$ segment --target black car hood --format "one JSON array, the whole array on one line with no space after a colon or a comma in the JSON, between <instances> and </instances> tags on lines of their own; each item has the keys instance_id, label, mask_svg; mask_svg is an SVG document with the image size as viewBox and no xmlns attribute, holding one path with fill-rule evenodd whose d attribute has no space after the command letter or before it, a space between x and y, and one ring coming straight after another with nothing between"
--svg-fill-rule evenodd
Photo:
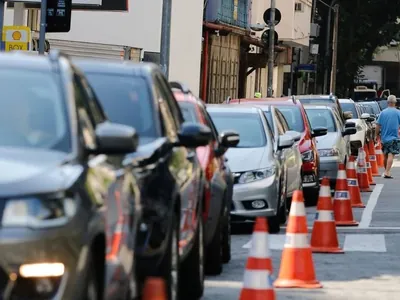
<instances>
[{"instance_id":1,"label":"black car hood","mask_svg":"<svg viewBox=\"0 0 400 300\"><path fill-rule=\"evenodd\" d=\"M0 148L0 198L56 192L67 188L72 185L83 171L82 166L74 164L65 164L68 154L60 152L48 150L9 148Z\"/></svg>"}]
</instances>

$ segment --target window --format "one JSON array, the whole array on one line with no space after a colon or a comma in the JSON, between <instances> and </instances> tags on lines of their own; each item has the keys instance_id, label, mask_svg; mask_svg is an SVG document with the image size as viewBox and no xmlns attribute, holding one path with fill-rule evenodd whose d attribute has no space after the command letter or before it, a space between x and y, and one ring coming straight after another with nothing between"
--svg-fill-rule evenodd
<instances>
[{"instance_id":1,"label":"window","mask_svg":"<svg viewBox=\"0 0 400 300\"><path fill-rule=\"evenodd\" d=\"M72 150L68 109L61 90L59 87L59 75L53 73L41 71L31 70L27 68L21 69L6 69L0 70L0 85L2 97L2 106L0 110L0 146L54 150L68 153Z\"/></svg>"},{"instance_id":2,"label":"window","mask_svg":"<svg viewBox=\"0 0 400 300\"><path fill-rule=\"evenodd\" d=\"M183 116L185 122L189 122L198 123L199 121L196 111L196 105L192 103L188 102L179 102L179 106L182 112Z\"/></svg>"},{"instance_id":3,"label":"window","mask_svg":"<svg viewBox=\"0 0 400 300\"><path fill-rule=\"evenodd\" d=\"M304 130L304 123L302 115L299 107L295 106L291 106L285 105L286 106L280 105L282 106L277 106L279 110L283 115L288 125L289 129L295 131L299 132L303 132Z\"/></svg>"},{"instance_id":4,"label":"window","mask_svg":"<svg viewBox=\"0 0 400 300\"><path fill-rule=\"evenodd\" d=\"M157 126L155 125L153 111L153 99L145 79L138 76L128 76L123 74L91 73L87 72L86 75L90 84L92 85L105 112L110 121L121 124L133 127L139 133L142 142L142 138L157 137Z\"/></svg>"},{"instance_id":5,"label":"window","mask_svg":"<svg viewBox=\"0 0 400 300\"><path fill-rule=\"evenodd\" d=\"M303 4L299 2L295 3L295 11L298 12L302 12L304 11Z\"/></svg>"},{"instance_id":6,"label":"window","mask_svg":"<svg viewBox=\"0 0 400 300\"><path fill-rule=\"evenodd\" d=\"M82 86L85 91L88 98L88 103L90 111L90 112L93 118L96 125L104 122L106 118L95 94L87 81L85 77L79 76L80 82Z\"/></svg>"},{"instance_id":7,"label":"window","mask_svg":"<svg viewBox=\"0 0 400 300\"><path fill-rule=\"evenodd\" d=\"M237 147L240 148L253 148L264 147L267 142L263 125L260 118L258 114L250 113L242 113L220 112L209 112L216 127L219 132L227 130L232 130L238 132L240 136L240 141Z\"/></svg>"},{"instance_id":8,"label":"window","mask_svg":"<svg viewBox=\"0 0 400 300\"><path fill-rule=\"evenodd\" d=\"M280 124L282 125L284 132L289 131L289 126L284 116L280 111L280 110L277 109L276 112L276 114Z\"/></svg>"},{"instance_id":9,"label":"window","mask_svg":"<svg viewBox=\"0 0 400 300\"><path fill-rule=\"evenodd\" d=\"M357 119L358 118L358 114L354 103L340 103L341 107L344 112L348 111L352 112L353 118Z\"/></svg>"},{"instance_id":10,"label":"window","mask_svg":"<svg viewBox=\"0 0 400 300\"><path fill-rule=\"evenodd\" d=\"M308 109L306 108L307 115L310 121L312 129L318 127L322 127L327 128L328 132L336 132L337 130L336 124L331 110L327 109Z\"/></svg>"},{"instance_id":11,"label":"window","mask_svg":"<svg viewBox=\"0 0 400 300\"><path fill-rule=\"evenodd\" d=\"M322 104L322 105L331 104L335 103L335 100L332 98L307 98L305 99L299 99L299 100L303 105L306 104L311 104L315 105Z\"/></svg>"}]
</instances>

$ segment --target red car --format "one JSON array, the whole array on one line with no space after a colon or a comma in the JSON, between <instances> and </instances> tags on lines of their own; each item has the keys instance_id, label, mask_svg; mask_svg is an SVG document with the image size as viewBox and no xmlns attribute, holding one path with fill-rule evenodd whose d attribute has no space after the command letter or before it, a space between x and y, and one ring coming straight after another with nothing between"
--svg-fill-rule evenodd
<instances>
[{"instance_id":1,"label":"red car","mask_svg":"<svg viewBox=\"0 0 400 300\"><path fill-rule=\"evenodd\" d=\"M327 131L320 130L317 132L313 132L303 106L299 101L292 97L284 97L280 98L245 99L233 99L229 101L229 103L236 104L244 103L249 104L271 104L280 110L285 118L290 128L289 129L302 133L301 139L299 142L299 149L301 153L303 163L302 167L303 187L307 204L314 204L318 201L319 185L319 157L317 149L315 137L325 135Z\"/></svg>"},{"instance_id":2,"label":"red car","mask_svg":"<svg viewBox=\"0 0 400 300\"><path fill-rule=\"evenodd\" d=\"M239 142L239 135L234 132L226 132L218 133L202 101L194 96L190 91L181 84L176 82L169 83L173 89L175 97L178 102L186 122L200 123L209 127L214 132L214 137L210 144L204 147L198 147L196 150L198 159L205 173L206 181L204 195L204 213L203 217L206 225L205 234L206 256L206 272L213 275L222 273L222 264L229 262L231 257L230 240L230 214L233 190L233 177L227 164L224 155L229 147L235 147Z\"/></svg>"}]
</instances>

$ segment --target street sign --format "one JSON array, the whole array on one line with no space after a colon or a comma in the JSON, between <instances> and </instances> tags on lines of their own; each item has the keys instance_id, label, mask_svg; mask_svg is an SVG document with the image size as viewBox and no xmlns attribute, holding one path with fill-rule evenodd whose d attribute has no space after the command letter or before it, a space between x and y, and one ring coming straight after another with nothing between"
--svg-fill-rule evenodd
<instances>
[{"instance_id":1,"label":"street sign","mask_svg":"<svg viewBox=\"0 0 400 300\"><path fill-rule=\"evenodd\" d=\"M267 24L269 27L270 23L271 13L271 9L269 8L264 12L263 17L263 19L266 25ZM282 16L280 11L278 10L280 9L275 8L275 26L279 24L281 20Z\"/></svg>"},{"instance_id":2,"label":"street sign","mask_svg":"<svg viewBox=\"0 0 400 300\"><path fill-rule=\"evenodd\" d=\"M269 40L270 30L268 29L264 31L261 36L261 40L264 45L269 45ZM276 46L278 43L278 39L279 37L277 32L275 30L274 33L274 42Z\"/></svg>"},{"instance_id":3,"label":"street sign","mask_svg":"<svg viewBox=\"0 0 400 300\"><path fill-rule=\"evenodd\" d=\"M30 46L31 40L31 31L29 27L25 26L3 26L2 37L2 43L4 51L13 51L17 50L28 51Z\"/></svg>"},{"instance_id":4,"label":"street sign","mask_svg":"<svg viewBox=\"0 0 400 300\"><path fill-rule=\"evenodd\" d=\"M71 26L72 0L47 0L46 32L69 32Z\"/></svg>"}]
</instances>

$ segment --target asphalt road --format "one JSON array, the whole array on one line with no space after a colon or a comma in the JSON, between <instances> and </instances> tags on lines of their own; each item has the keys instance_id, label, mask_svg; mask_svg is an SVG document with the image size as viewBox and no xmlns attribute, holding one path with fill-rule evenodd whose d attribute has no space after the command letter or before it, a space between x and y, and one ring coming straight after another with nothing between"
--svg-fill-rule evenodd
<instances>
[{"instance_id":1,"label":"asphalt road","mask_svg":"<svg viewBox=\"0 0 400 300\"><path fill-rule=\"evenodd\" d=\"M358 227L348 228L338 228L339 242L345 253L341 254L313 254L317 279L323 284L323 288L315 290L293 289L276 289L277 299L282 300L294 299L311 300L362 300L400 300L400 161L396 161L393 173L394 179L373 178L377 184L373 193L363 193L363 202L368 206L364 209L353 209L355 219L361 223ZM248 250L245 245L250 241L251 235L248 229L246 233L232 235L232 261L224 267L223 275L207 278L204 300L231 300L239 298ZM278 274L285 233L284 228L279 235L270 235L270 247L272 251L272 256L275 279ZM315 207L307 208L307 215L309 230L311 232L315 211Z\"/></svg>"}]
</instances>

